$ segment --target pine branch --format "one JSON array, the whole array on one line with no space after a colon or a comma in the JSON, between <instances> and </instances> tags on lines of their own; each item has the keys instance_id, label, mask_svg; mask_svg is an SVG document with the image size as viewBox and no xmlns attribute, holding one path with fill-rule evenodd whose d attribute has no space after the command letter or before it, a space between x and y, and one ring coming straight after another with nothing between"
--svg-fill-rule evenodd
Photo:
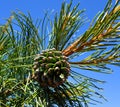
<instances>
[{"instance_id":1,"label":"pine branch","mask_svg":"<svg viewBox=\"0 0 120 107\"><path fill-rule=\"evenodd\" d=\"M43 106L47 107L55 105L61 106L71 106L88 107L88 103L101 102L95 100L94 96L105 99L102 95L97 93L103 89L99 87L98 88L97 83L104 83L104 81L98 80L81 74L80 70L82 69L91 71L108 73L112 70L106 64L111 64L120 66L120 28L120 9L119 0L112 8L112 0L109 0L103 12L97 15L92 22L88 30L71 44L72 37L79 28L83 23L82 17L79 16L83 13L83 10L80 11L78 8L79 4L73 7L72 6L72 0L69 4L63 3L61 9L60 13L55 15L53 25L46 13L44 18L40 24L37 20L35 24L30 14L26 15L20 12L18 13L13 12L14 20L8 20L8 23L0 28L0 74L0 96L3 100L0 100L0 104L7 106L37 106ZM82 58L80 55L86 52L89 54L86 58ZM47 33L46 27L50 28L49 22L53 26L49 29L52 31ZM78 54L81 59L79 60L75 58ZM43 51L43 49L47 49ZM9 40L9 42L6 41Z\"/></svg>"},{"instance_id":2,"label":"pine branch","mask_svg":"<svg viewBox=\"0 0 120 107\"><path fill-rule=\"evenodd\" d=\"M120 25L119 21L120 11L120 5L115 5L111 11L110 10L110 4L108 4L106 8L98 17L98 19L96 19L96 23L94 25L90 26L90 28L84 33L82 37L78 38L78 40L77 40L72 44L64 50L63 49L63 54L67 56L68 56L74 53L79 52L85 49L86 48L88 49L94 46L95 43L95 48L100 42L101 44L102 40L113 38L117 38L118 37L119 39L119 31Z\"/></svg>"}]
</instances>

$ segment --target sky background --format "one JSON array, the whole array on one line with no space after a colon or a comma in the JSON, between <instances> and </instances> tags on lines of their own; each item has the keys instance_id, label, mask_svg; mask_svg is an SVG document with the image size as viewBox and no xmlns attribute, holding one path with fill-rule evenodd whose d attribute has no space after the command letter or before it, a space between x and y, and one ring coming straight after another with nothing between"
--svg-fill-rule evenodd
<instances>
[{"instance_id":1,"label":"sky background","mask_svg":"<svg viewBox=\"0 0 120 107\"><path fill-rule=\"evenodd\" d=\"M5 19L9 17L12 11L20 10L21 11L25 13L30 12L32 17L35 19L39 18L43 18L44 14L44 10L48 10L51 11L53 10L57 12L60 10L61 2L62 4L63 0L1 0L0 3L0 24L1 24L5 23ZM94 106L95 105L90 105L90 107L120 107L120 67L116 67L112 66L110 67L115 70L114 71L112 74L108 75L109 74L98 74L94 75L94 73L90 72L89 75L96 78L101 80L105 80L107 82L101 86L104 88L104 91L101 93L107 98L108 102L103 101L103 104L98 104ZM78 4L76 3L80 2L80 9L86 9L85 13L89 20L91 21L94 16L99 12L97 11L101 11L103 10L105 5L107 1L108 0L73 0L73 4ZM83 33L88 27L89 26L89 22L85 24L82 29L80 29L79 33ZM65 0L67 1L69 0ZM115 3L115 0L114 1Z\"/></svg>"}]
</instances>

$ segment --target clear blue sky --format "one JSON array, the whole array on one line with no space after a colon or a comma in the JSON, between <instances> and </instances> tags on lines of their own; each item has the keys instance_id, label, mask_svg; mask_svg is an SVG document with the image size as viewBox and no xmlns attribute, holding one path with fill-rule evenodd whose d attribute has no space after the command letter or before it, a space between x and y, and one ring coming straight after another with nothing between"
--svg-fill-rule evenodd
<instances>
[{"instance_id":1,"label":"clear blue sky","mask_svg":"<svg viewBox=\"0 0 120 107\"><path fill-rule=\"evenodd\" d=\"M61 4L63 0L1 0L0 3L0 24L4 22L4 19L9 17L11 12L16 10L17 9L25 13L30 12L33 18L42 18L44 15L44 10L52 10L59 11ZM113 74L108 75L102 74L98 74L94 75L94 77L107 81L108 82L102 85L104 88L104 92L102 92L104 96L108 99L108 102L104 102L103 100L103 104L99 104L94 106L92 105L89 107L120 107L120 73L120 67L115 67L111 66L111 68L113 68L115 72L113 72ZM80 9L86 9L86 11L85 13L90 20L93 18L98 11L102 11L107 1L108 0L73 0L74 4L78 4L76 3L80 2ZM81 32L81 29L80 32L84 33L83 29L86 29L88 27L89 23L86 23L83 28ZM93 76L93 74L94 73L90 73L91 76Z\"/></svg>"}]
</instances>

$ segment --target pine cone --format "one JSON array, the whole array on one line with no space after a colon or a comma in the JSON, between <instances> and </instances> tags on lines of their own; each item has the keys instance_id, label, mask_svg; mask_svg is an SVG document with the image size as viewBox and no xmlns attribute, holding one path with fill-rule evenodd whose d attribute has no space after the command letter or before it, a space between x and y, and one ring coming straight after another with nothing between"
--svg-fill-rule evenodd
<instances>
[{"instance_id":1,"label":"pine cone","mask_svg":"<svg viewBox=\"0 0 120 107\"><path fill-rule=\"evenodd\" d=\"M61 51L57 51L56 49L49 49L51 50L46 50L41 53L42 54L37 54L34 60L33 68L35 72L34 79L39 82L39 83L42 87L46 87L48 86L52 87L56 87L64 83L67 78L68 78L70 71L70 66L68 62L68 58L67 57L63 55Z\"/></svg>"}]
</instances>

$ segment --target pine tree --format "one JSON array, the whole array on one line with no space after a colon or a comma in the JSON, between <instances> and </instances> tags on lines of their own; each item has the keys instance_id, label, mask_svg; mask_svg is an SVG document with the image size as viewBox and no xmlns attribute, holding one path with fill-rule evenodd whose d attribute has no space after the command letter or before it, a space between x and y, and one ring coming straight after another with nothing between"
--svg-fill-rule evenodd
<instances>
[{"instance_id":1,"label":"pine tree","mask_svg":"<svg viewBox=\"0 0 120 107\"><path fill-rule=\"evenodd\" d=\"M108 2L104 9L101 13L97 14L91 23L89 28L81 35L76 35L77 31L84 23L85 19L83 14L84 10L79 10L79 3L75 6L72 5L73 0L69 3L63 2L60 12L55 14L54 19L51 20L49 15L50 14L46 13L44 19L34 21L29 12L26 16L23 12L13 12L10 18L8 19L6 24L0 26L0 106L3 107L52 107L56 106L63 107L88 107L89 104L93 104L97 102L96 97L101 98L107 100L99 92L103 88L98 87L98 83L104 83L104 81L89 77L81 74L81 70L90 71L101 73L111 73L112 69L109 65L120 66L120 7L119 0L112 6L112 0L108 0ZM82 57L83 52L88 54L84 57Z\"/></svg>"}]
</instances>

